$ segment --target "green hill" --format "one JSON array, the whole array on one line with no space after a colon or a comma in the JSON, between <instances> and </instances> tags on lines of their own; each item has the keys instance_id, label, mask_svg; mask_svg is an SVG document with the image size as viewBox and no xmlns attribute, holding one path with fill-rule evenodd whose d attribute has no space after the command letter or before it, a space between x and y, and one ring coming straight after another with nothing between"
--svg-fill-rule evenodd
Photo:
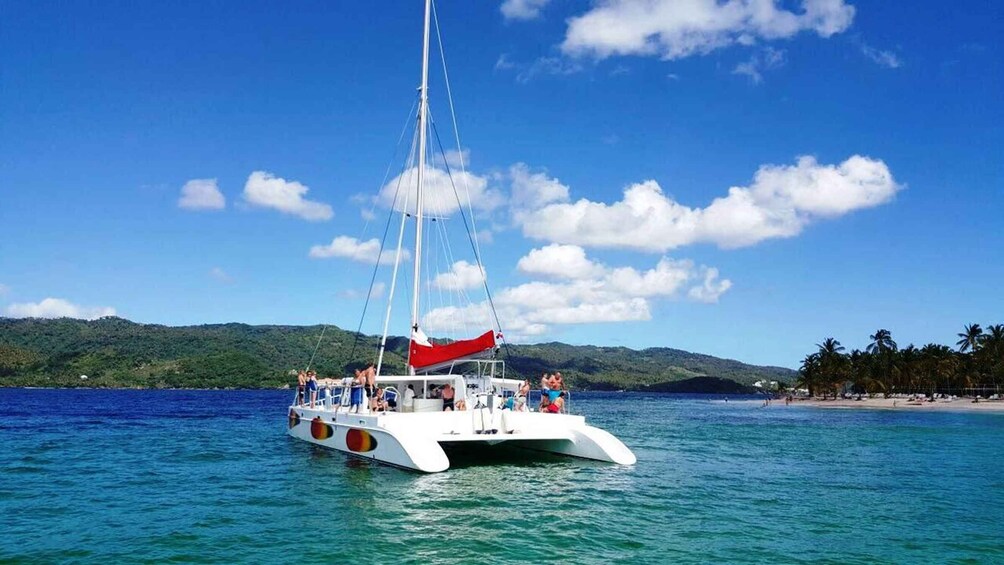
<instances>
[{"instance_id":1,"label":"green hill","mask_svg":"<svg viewBox=\"0 0 1004 565\"><path fill-rule=\"evenodd\" d=\"M313 365L321 376L338 376L373 360L379 339L334 327L227 324L177 327L134 323L121 318L110 317L92 321L0 318L0 386L64 386L174 388L275 388L294 382L288 371L305 366L324 331ZM743 386L762 379L792 382L796 372L784 368L752 366L735 361L668 348L637 350L621 347L574 346L556 342L530 345L511 345L502 353L507 362L507 375L536 378L544 370L560 370L576 389L668 390L698 392L742 392ZM408 340L398 337L389 339L384 372L403 371Z\"/></svg>"}]
</instances>

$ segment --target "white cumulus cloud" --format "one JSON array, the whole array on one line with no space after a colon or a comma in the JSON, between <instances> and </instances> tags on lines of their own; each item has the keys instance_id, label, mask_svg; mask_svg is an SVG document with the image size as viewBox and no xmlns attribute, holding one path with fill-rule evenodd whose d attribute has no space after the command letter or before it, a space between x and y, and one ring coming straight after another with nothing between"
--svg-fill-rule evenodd
<instances>
[{"instance_id":1,"label":"white cumulus cloud","mask_svg":"<svg viewBox=\"0 0 1004 565\"><path fill-rule=\"evenodd\" d=\"M293 215L309 221L321 221L330 219L334 214L331 205L315 201L307 200L305 196L309 190L307 186L295 181L288 181L264 171L254 171L249 177L244 187L243 196L246 201L255 206L274 209L286 214Z\"/></svg>"},{"instance_id":2,"label":"white cumulus cloud","mask_svg":"<svg viewBox=\"0 0 1004 565\"><path fill-rule=\"evenodd\" d=\"M224 209L226 204L226 199L218 187L217 183L217 179L192 179L185 183L181 190L181 195L178 201L178 207L191 210L217 210Z\"/></svg>"},{"instance_id":3,"label":"white cumulus cloud","mask_svg":"<svg viewBox=\"0 0 1004 565\"><path fill-rule=\"evenodd\" d=\"M535 239L564 244L658 252L698 243L711 243L723 248L735 248L753 245L767 239L795 236L814 220L838 217L855 210L877 206L890 201L901 187L883 161L856 155L837 165L825 165L808 156L799 157L795 165L764 165L759 168L750 186L729 188L726 196L715 198L706 208L694 208L683 205L666 195L656 181L650 180L628 186L621 201L608 204L582 199L575 202L559 202L514 215L520 221L524 235Z\"/></svg>"},{"instance_id":4,"label":"white cumulus cloud","mask_svg":"<svg viewBox=\"0 0 1004 565\"><path fill-rule=\"evenodd\" d=\"M432 286L438 288L446 290L463 290L475 288L482 286L484 279L481 268L476 264L472 264L466 261L461 260L454 263L448 272L440 273L433 279Z\"/></svg>"},{"instance_id":5,"label":"white cumulus cloud","mask_svg":"<svg viewBox=\"0 0 1004 565\"><path fill-rule=\"evenodd\" d=\"M353 237L339 236L334 238L329 245L313 245L308 253L310 258L344 258L363 263L373 264L377 262L384 265L393 264L397 250L385 249L380 253L380 241L375 238L365 241L360 241ZM406 249L402 249L402 260L410 260L410 252Z\"/></svg>"},{"instance_id":6,"label":"white cumulus cloud","mask_svg":"<svg viewBox=\"0 0 1004 565\"><path fill-rule=\"evenodd\" d=\"M542 8L548 4L551 0L504 0L500 6L500 10L506 20L531 20L539 17Z\"/></svg>"},{"instance_id":7,"label":"white cumulus cloud","mask_svg":"<svg viewBox=\"0 0 1004 565\"><path fill-rule=\"evenodd\" d=\"M720 296L731 288L732 284L730 280L718 280L718 268L702 267L701 283L690 288L688 292L688 297L692 300L699 302L710 303L717 303Z\"/></svg>"},{"instance_id":8,"label":"white cumulus cloud","mask_svg":"<svg viewBox=\"0 0 1004 565\"><path fill-rule=\"evenodd\" d=\"M509 204L515 220L520 223L528 213L553 203L569 202L569 187L561 183L558 179L549 177L545 172L531 172L529 166L524 163L516 163L510 167L509 174L511 185Z\"/></svg>"},{"instance_id":9,"label":"white cumulus cloud","mask_svg":"<svg viewBox=\"0 0 1004 565\"><path fill-rule=\"evenodd\" d=\"M11 317L18 318L72 318L92 320L102 317L116 315L116 310L111 307L80 306L63 299L49 297L37 303L17 303L9 305L6 309L6 314Z\"/></svg>"},{"instance_id":10,"label":"white cumulus cloud","mask_svg":"<svg viewBox=\"0 0 1004 565\"><path fill-rule=\"evenodd\" d=\"M715 302L732 284L727 280L718 281L718 270L704 266L696 267L692 261L663 257L652 269L640 270L630 267L609 267L589 258L581 247L566 245L552 245L530 251L519 263L520 271L531 276L544 278L505 288L496 293L494 302L507 336L515 340L545 334L555 325L651 320L651 301L655 299L685 297L700 302ZM487 302L481 302L465 307L450 306L431 310L423 318L423 327L429 331L457 332L460 328L493 326L493 320Z\"/></svg>"},{"instance_id":11,"label":"white cumulus cloud","mask_svg":"<svg viewBox=\"0 0 1004 565\"><path fill-rule=\"evenodd\" d=\"M640 55L657 56L668 60L703 54L734 44L750 45L758 41L789 38L803 31L813 32L825 38L846 30L854 20L855 8L840 0L803 0L798 11L787 10L776 0L599 0L586 13L569 19L565 39L561 46L563 53L575 56L590 56L601 59L616 55Z\"/></svg>"},{"instance_id":12,"label":"white cumulus cloud","mask_svg":"<svg viewBox=\"0 0 1004 565\"><path fill-rule=\"evenodd\" d=\"M602 273L604 268L586 257L585 249L575 245L552 244L541 248L532 250L518 261L517 266L518 270L526 274L541 276L558 279L569 279L592 278Z\"/></svg>"},{"instance_id":13,"label":"white cumulus cloud","mask_svg":"<svg viewBox=\"0 0 1004 565\"><path fill-rule=\"evenodd\" d=\"M427 166L424 181L424 215L440 217L447 217L456 212L461 204L466 211L470 202L474 209L489 212L501 206L505 200L501 192L489 187L488 178L457 170L451 168L452 178L445 170ZM377 201L380 205L413 214L416 210L418 167L413 167L399 175L386 184L377 195ZM456 159L467 158L461 154L454 154L451 158Z\"/></svg>"}]
</instances>

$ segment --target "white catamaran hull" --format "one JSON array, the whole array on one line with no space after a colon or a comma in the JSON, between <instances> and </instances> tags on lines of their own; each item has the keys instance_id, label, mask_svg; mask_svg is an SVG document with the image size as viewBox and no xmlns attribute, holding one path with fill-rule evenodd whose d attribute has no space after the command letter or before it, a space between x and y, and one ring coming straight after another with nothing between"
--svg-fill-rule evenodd
<instances>
[{"instance_id":1,"label":"white catamaran hull","mask_svg":"<svg viewBox=\"0 0 1004 565\"><path fill-rule=\"evenodd\" d=\"M440 472L449 468L450 462L441 444L476 443L490 445L507 444L531 450L627 465L635 463L636 457L622 442L604 430L586 425L583 416L504 411L496 410L487 414L476 411L443 412L420 414L397 413L361 414L331 411L320 407L315 408L292 406L290 410L288 432L293 437L360 457L408 469L431 473Z\"/></svg>"}]
</instances>

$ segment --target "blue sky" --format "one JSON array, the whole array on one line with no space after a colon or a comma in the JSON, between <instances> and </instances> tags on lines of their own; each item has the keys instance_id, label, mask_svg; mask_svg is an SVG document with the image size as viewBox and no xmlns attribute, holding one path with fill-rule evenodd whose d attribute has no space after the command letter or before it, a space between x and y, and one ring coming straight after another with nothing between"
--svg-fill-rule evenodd
<instances>
[{"instance_id":1,"label":"blue sky","mask_svg":"<svg viewBox=\"0 0 1004 565\"><path fill-rule=\"evenodd\" d=\"M832 335L850 347L863 347L874 329L889 328L899 343L953 342L964 323L1004 322L1004 102L1004 6L982 1L900 3L842 0L791 2L569 2L565 1L441 2L438 8L467 169L488 277L506 334L515 340L685 349L757 363L793 366L822 339ZM392 199L382 181L401 172L410 135L393 156L419 81L422 3L52 3L5 1L0 32L0 313L12 316L119 315L136 321L174 325L225 322L357 325L376 253L366 242L381 235ZM464 268L463 226L454 212L447 223L455 257L435 259L422 288L432 296L423 307L426 333L461 337L451 321L482 316L476 269ZM454 150L443 81L435 56L429 94L441 137ZM411 262L404 263L391 332L406 333ZM379 334L391 268L378 268L380 299L374 301L362 328Z\"/></svg>"}]
</instances>

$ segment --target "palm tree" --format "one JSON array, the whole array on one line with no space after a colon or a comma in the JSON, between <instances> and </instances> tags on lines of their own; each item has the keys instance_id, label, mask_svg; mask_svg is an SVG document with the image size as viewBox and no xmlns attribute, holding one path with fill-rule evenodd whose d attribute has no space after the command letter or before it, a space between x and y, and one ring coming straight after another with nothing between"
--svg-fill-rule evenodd
<instances>
[{"instance_id":1,"label":"palm tree","mask_svg":"<svg viewBox=\"0 0 1004 565\"><path fill-rule=\"evenodd\" d=\"M854 391L859 394L865 393L866 394L883 388L882 383L872 378L872 367L874 360L873 356L860 350L856 349L849 354L850 373Z\"/></svg>"},{"instance_id":2,"label":"palm tree","mask_svg":"<svg viewBox=\"0 0 1004 565\"><path fill-rule=\"evenodd\" d=\"M867 352L875 356L875 362L871 364L873 373L872 378L876 381L882 383L884 392L888 396L894 387L892 382L893 378L894 361L893 356L897 349L897 344L891 337L891 333L887 330L883 329L879 329L873 335L869 336L872 341L867 348Z\"/></svg>"},{"instance_id":3,"label":"palm tree","mask_svg":"<svg viewBox=\"0 0 1004 565\"><path fill-rule=\"evenodd\" d=\"M918 385L918 378L920 374L920 363L921 359L917 349L911 343L909 346L899 351L896 359L895 366L898 378L897 387L901 392L914 393L919 392Z\"/></svg>"},{"instance_id":4,"label":"palm tree","mask_svg":"<svg viewBox=\"0 0 1004 565\"><path fill-rule=\"evenodd\" d=\"M1004 324L988 325L987 332L982 336L980 348L976 355L978 364L981 368L981 373L988 376L994 387L999 392L998 386L1004 377Z\"/></svg>"},{"instance_id":5,"label":"palm tree","mask_svg":"<svg viewBox=\"0 0 1004 565\"><path fill-rule=\"evenodd\" d=\"M943 392L947 389L950 381L955 373L956 361L954 352L947 346L929 343L920 350L922 374L925 384L931 391L932 395L937 393L939 389Z\"/></svg>"},{"instance_id":6,"label":"palm tree","mask_svg":"<svg viewBox=\"0 0 1004 565\"><path fill-rule=\"evenodd\" d=\"M814 394L818 383L820 370L819 361L819 355L814 353L808 355L803 359L802 364L799 370L799 378L795 386L805 387L808 391L811 398Z\"/></svg>"},{"instance_id":7,"label":"palm tree","mask_svg":"<svg viewBox=\"0 0 1004 565\"><path fill-rule=\"evenodd\" d=\"M876 354L883 354L889 351L895 351L897 348L897 344L892 340L890 331L883 329L878 329L874 335L869 336L872 341L872 343L868 345L867 350L868 353Z\"/></svg>"},{"instance_id":8,"label":"palm tree","mask_svg":"<svg viewBox=\"0 0 1004 565\"><path fill-rule=\"evenodd\" d=\"M965 332L957 334L960 339L956 342L960 352L965 353L968 351L974 352L979 348L984 336L983 331L979 324L970 324L965 327Z\"/></svg>"},{"instance_id":9,"label":"palm tree","mask_svg":"<svg viewBox=\"0 0 1004 565\"><path fill-rule=\"evenodd\" d=\"M847 358L842 353L845 349L838 341L831 337L825 339L822 344L817 344L818 350L820 377L824 384L833 388L835 398L837 397L838 391L847 378Z\"/></svg>"}]
</instances>

